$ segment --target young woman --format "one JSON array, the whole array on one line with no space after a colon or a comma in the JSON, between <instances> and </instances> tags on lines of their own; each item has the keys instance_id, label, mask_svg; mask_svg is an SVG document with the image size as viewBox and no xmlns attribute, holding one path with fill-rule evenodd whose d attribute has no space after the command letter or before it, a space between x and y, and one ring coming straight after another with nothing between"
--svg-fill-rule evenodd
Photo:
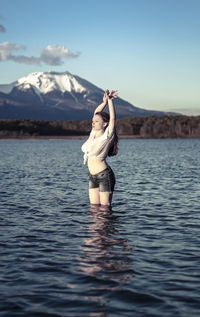
<instances>
[{"instance_id":1,"label":"young woman","mask_svg":"<svg viewBox=\"0 0 200 317\"><path fill-rule=\"evenodd\" d=\"M115 184L115 176L111 168L106 162L106 156L112 156L117 154L117 144L118 140L117 135L115 129L116 120L115 111L113 103L113 98L117 98L117 91L111 91L111 93L107 89L103 97L103 102L96 109L92 121L92 130L88 139L82 146L82 150L85 154L84 155L84 164L88 163L88 168L90 173L89 186L89 195L90 203L92 207L99 206L102 208L107 208L111 206L111 202ZM108 103L109 114L103 111L107 104Z\"/></svg>"}]
</instances>

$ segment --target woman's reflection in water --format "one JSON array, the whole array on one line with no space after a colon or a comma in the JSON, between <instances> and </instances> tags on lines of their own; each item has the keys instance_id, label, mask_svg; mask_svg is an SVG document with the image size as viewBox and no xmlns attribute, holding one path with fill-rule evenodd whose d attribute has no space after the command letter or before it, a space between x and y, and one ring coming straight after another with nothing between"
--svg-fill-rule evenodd
<instances>
[{"instance_id":1,"label":"woman's reflection in water","mask_svg":"<svg viewBox=\"0 0 200 317\"><path fill-rule=\"evenodd\" d=\"M123 286L130 280L134 273L132 267L131 250L127 239L122 238L124 234L124 227L122 228L118 217L113 214L112 210L101 210L97 207L91 207L90 211L91 221L88 225L88 230L89 236L82 247L84 254L79 260L81 265L80 269L89 277L96 278L88 281L90 283L90 291L91 289L91 284L93 290L101 290L100 294L95 296L87 296L87 291L86 294L87 299L98 302L103 300L109 301L108 296L106 299L105 296L109 290L123 290ZM102 293L103 289L105 292Z\"/></svg>"}]
</instances>

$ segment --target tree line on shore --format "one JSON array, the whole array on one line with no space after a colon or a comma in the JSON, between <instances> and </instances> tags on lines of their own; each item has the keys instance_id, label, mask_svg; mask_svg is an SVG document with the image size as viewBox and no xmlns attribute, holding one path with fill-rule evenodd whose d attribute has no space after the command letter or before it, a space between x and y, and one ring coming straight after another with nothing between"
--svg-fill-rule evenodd
<instances>
[{"instance_id":1,"label":"tree line on shore","mask_svg":"<svg viewBox=\"0 0 200 317\"><path fill-rule=\"evenodd\" d=\"M117 120L117 132L120 137L149 138L200 138L200 116L164 116L160 117L152 116L147 117L130 117ZM71 137L88 135L91 129L91 121L85 121L72 120L68 121L46 121L18 119L14 120L0 119L0 138L34 138L45 136L66 136Z\"/></svg>"}]
</instances>

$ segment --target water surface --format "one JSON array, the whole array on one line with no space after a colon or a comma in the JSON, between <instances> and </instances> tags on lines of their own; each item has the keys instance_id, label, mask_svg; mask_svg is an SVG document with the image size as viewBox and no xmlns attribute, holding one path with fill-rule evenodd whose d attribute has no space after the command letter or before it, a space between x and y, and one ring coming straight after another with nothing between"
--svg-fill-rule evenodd
<instances>
[{"instance_id":1,"label":"water surface","mask_svg":"<svg viewBox=\"0 0 200 317\"><path fill-rule=\"evenodd\" d=\"M200 272L200 207L199 203L200 183L200 140L120 140L119 155L109 160L117 179L112 211L108 212L90 211L87 188L88 184L88 170L83 164L82 154L80 150L83 140L0 140L0 247L0 286L1 302L0 306L1 316L64 316L68 317L86 316L98 317L133 316L175 316L186 317L199 316Z\"/></svg>"}]
</instances>

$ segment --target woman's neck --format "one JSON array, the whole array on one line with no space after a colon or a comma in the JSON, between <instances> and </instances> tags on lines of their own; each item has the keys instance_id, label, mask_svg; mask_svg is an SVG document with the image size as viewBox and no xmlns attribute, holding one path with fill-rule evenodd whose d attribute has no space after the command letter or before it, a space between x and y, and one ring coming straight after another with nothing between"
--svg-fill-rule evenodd
<instances>
[{"instance_id":1,"label":"woman's neck","mask_svg":"<svg viewBox=\"0 0 200 317\"><path fill-rule=\"evenodd\" d=\"M97 138L103 135L104 131L105 130L97 130L95 134L95 138Z\"/></svg>"}]
</instances>

